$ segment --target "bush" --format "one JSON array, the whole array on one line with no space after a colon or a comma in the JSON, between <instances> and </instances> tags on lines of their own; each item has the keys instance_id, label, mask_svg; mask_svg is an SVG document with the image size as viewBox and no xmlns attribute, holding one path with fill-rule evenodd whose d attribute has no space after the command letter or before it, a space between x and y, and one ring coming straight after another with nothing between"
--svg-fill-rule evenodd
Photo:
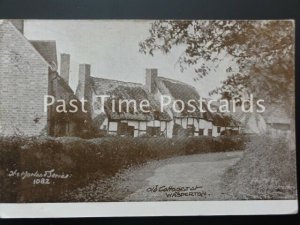
<instances>
[{"instance_id":1,"label":"bush","mask_svg":"<svg viewBox=\"0 0 300 225\"><path fill-rule=\"evenodd\" d=\"M0 138L0 202L54 202L61 201L60 196L65 192L80 187L82 187L97 179L103 179L112 176L120 170L152 160L187 154L222 151L241 149L242 145L242 139L232 140L224 137L216 138L202 137L180 138L169 139L161 137L142 137L136 138L115 136L92 139L84 139L72 137L67 137L53 138L49 137L29 138L15 137L7 138ZM33 184L33 178L23 179L16 177L8 177L8 173L15 170L19 171L37 172L42 172L53 169L58 174L70 174L69 179L51 179L50 185Z\"/></svg>"},{"instance_id":2,"label":"bush","mask_svg":"<svg viewBox=\"0 0 300 225\"><path fill-rule=\"evenodd\" d=\"M236 135L238 136L220 136L215 138L207 137L209 136L195 137L191 137L187 139L187 142L185 146L185 152L188 154L204 153L215 152L223 152L230 151L241 150L244 148L244 144L246 141L246 137L244 136L240 136Z\"/></svg>"}]
</instances>

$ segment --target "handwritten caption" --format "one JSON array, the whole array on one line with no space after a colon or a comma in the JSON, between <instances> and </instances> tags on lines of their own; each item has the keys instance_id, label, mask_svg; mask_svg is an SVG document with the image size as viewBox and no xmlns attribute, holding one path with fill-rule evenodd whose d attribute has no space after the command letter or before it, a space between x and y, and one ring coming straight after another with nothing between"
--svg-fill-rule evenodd
<instances>
[{"instance_id":1,"label":"handwritten caption","mask_svg":"<svg viewBox=\"0 0 300 225\"><path fill-rule=\"evenodd\" d=\"M205 197L207 196L207 192L201 189L204 187L200 186L196 185L197 186L172 186L158 185L154 185L156 186L149 187L145 190L148 192L155 193L159 192L160 193L165 193L166 197L169 198L176 198L192 196Z\"/></svg>"},{"instance_id":2,"label":"handwritten caption","mask_svg":"<svg viewBox=\"0 0 300 225\"><path fill-rule=\"evenodd\" d=\"M55 169L50 169L52 170L41 171L43 172L38 171L32 172L27 171L9 170L8 173L8 177L12 177L19 178L23 180L28 179L33 179L32 183L36 185L39 184L43 184L45 185L50 184L56 182L53 180L58 180L67 179L71 178L72 174L59 173L55 172Z\"/></svg>"}]
</instances>

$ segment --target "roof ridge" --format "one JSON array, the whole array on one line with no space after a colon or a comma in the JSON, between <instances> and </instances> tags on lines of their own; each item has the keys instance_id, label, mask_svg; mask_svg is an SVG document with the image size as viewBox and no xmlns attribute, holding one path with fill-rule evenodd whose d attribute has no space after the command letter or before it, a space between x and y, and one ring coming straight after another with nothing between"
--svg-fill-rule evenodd
<instances>
[{"instance_id":1,"label":"roof ridge","mask_svg":"<svg viewBox=\"0 0 300 225\"><path fill-rule=\"evenodd\" d=\"M121 83L133 84L137 84L143 86L143 84L142 83L132 82L124 81L113 79L99 77L89 76L93 79L105 80L109 81Z\"/></svg>"},{"instance_id":2,"label":"roof ridge","mask_svg":"<svg viewBox=\"0 0 300 225\"><path fill-rule=\"evenodd\" d=\"M31 40L33 39L27 41L34 42L56 42L56 40Z\"/></svg>"},{"instance_id":3,"label":"roof ridge","mask_svg":"<svg viewBox=\"0 0 300 225\"><path fill-rule=\"evenodd\" d=\"M196 90L196 88L194 86L184 82L170 78L163 77L161 76L156 77L162 79L163 79L167 81L174 82L181 84L186 85L190 87L191 87Z\"/></svg>"}]
</instances>

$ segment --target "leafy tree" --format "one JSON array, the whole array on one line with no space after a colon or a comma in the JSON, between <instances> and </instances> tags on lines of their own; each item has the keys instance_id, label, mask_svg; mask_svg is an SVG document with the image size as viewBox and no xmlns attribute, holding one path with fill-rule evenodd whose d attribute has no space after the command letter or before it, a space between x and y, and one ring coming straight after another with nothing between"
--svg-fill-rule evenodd
<instances>
[{"instance_id":1,"label":"leafy tree","mask_svg":"<svg viewBox=\"0 0 300 225\"><path fill-rule=\"evenodd\" d=\"M169 53L174 46L185 45L185 51L179 58L180 67L182 71L189 67L193 67L195 71L195 80L198 80L210 74L212 70L216 69L225 57L229 57L233 59L233 63L224 72L228 73L228 78L224 80L221 86L210 92L211 95L219 93L224 96L225 91L230 98L240 98L244 92L252 93L257 98L262 98L269 103L284 103L293 104L294 78L294 22L289 20L273 21L199 21L192 20L178 21L167 20L153 22L149 31L150 35L148 38L140 43L140 52L152 55L157 51L165 53Z\"/></svg>"}]
</instances>

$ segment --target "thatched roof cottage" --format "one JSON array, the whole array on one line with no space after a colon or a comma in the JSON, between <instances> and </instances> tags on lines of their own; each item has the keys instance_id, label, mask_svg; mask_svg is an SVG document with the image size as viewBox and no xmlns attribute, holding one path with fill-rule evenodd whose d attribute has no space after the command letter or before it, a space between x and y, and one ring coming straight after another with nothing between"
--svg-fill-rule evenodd
<instances>
[{"instance_id":1,"label":"thatched roof cottage","mask_svg":"<svg viewBox=\"0 0 300 225\"><path fill-rule=\"evenodd\" d=\"M153 136L159 136L172 137L173 124L172 119L167 112L160 112L160 104L148 90L141 84L137 83L117 81L117 80L106 79L90 76L90 65L80 65L79 82L76 93L79 98L84 96L90 104L89 108L91 117L95 126L101 130L113 135L126 135L136 137L144 135ZM147 112L142 111L139 106L142 100L150 101L149 107L143 108L147 110ZM128 104L129 107L127 111L127 105L124 103L119 106L120 100L135 100L136 108L133 103ZM103 96L108 96L103 103L102 99L98 96ZM103 106L104 112L100 111Z\"/></svg>"},{"instance_id":2,"label":"thatched roof cottage","mask_svg":"<svg viewBox=\"0 0 300 225\"><path fill-rule=\"evenodd\" d=\"M196 110L189 112L188 101L191 100L199 101L200 95L194 87L180 81L174 80L159 76L158 75L157 69L146 69L146 86L149 91L154 95L157 100L160 99L162 95L170 96L172 102L170 105L165 107L165 109L171 116L174 122L174 126L173 135L181 135L198 136L205 135L212 136L213 123L212 125L213 118L210 112L209 112L205 103L203 103L203 110L201 111L198 104L193 104ZM185 109L182 112L177 112L181 110L174 110L173 104L175 100L175 106L175 107L179 109L182 107ZM176 100L181 100L184 104L184 106L180 105L183 103L176 102ZM207 112L203 112L204 110Z\"/></svg>"},{"instance_id":3,"label":"thatched roof cottage","mask_svg":"<svg viewBox=\"0 0 300 225\"><path fill-rule=\"evenodd\" d=\"M226 135L239 134L240 132L241 123L233 118L230 114L217 112L216 113L212 113L213 115L213 135L214 137L222 135Z\"/></svg>"},{"instance_id":4,"label":"thatched roof cottage","mask_svg":"<svg viewBox=\"0 0 300 225\"><path fill-rule=\"evenodd\" d=\"M229 113L220 112L221 102L215 100L210 102L210 107L212 111L213 123L213 135L214 137L226 134L227 135L235 134L239 134L240 133L242 124L237 120ZM210 100L214 100L212 99L206 99L207 105Z\"/></svg>"}]
</instances>

